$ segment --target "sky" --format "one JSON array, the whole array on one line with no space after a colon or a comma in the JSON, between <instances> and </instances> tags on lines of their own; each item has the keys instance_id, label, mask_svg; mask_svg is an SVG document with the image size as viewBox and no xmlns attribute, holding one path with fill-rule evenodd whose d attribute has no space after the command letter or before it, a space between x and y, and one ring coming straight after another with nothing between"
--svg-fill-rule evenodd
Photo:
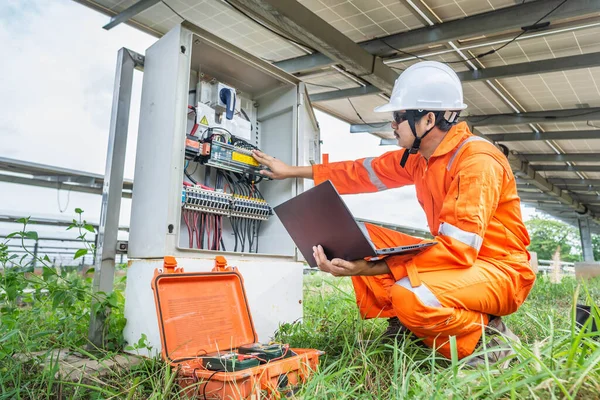
<instances>
[{"instance_id":1,"label":"sky","mask_svg":"<svg viewBox=\"0 0 600 400\"><path fill-rule=\"evenodd\" d=\"M108 17L69 0L0 0L0 7L0 104L0 156L55 166L104 174L117 51L124 47L143 54L157 39L128 26L120 25L108 32L102 29ZM73 219L75 207L83 209L89 221L99 221L101 196L12 184L0 182L0 214L27 216L56 216L67 219ZM356 217L427 229L426 218L416 199L414 188L409 187L373 194L345 196L345 200ZM379 155L394 148L379 145L379 139L368 134L349 134L349 124L317 111L323 143L322 152L330 154L330 162ZM133 178L142 74L135 71L125 170L125 178ZM120 223L128 226L131 201L123 198ZM0 235L13 231L16 227L0 223ZM56 230L56 228L35 227L40 232Z\"/></svg>"}]
</instances>

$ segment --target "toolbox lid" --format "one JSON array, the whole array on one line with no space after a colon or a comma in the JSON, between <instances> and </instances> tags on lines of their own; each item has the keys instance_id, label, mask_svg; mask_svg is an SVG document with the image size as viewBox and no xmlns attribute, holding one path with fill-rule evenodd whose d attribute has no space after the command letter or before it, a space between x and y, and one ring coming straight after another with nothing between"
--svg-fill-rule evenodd
<instances>
[{"instance_id":1,"label":"toolbox lid","mask_svg":"<svg viewBox=\"0 0 600 400\"><path fill-rule=\"evenodd\" d=\"M152 286L154 290L158 321L162 344L162 353L165 360L173 364L197 358L209 353L224 352L242 345L257 342L257 336L255 332L241 275L236 272L204 272L202 273L179 273L155 275Z\"/></svg>"}]
</instances>

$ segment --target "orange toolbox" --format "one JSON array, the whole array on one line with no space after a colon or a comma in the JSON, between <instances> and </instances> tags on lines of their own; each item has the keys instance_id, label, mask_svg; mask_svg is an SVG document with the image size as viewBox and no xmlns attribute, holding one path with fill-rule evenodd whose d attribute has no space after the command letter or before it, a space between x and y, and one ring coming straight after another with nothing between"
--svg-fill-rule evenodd
<instances>
[{"instance_id":1,"label":"orange toolbox","mask_svg":"<svg viewBox=\"0 0 600 400\"><path fill-rule=\"evenodd\" d=\"M161 338L163 359L177 369L178 381L188 398L205 399L277 399L292 393L316 371L322 350L290 348L287 344L258 344L245 291L242 277L235 267L229 267L224 257L217 256L213 272L186 273L178 267L174 257L165 257L163 270L156 270L152 282Z\"/></svg>"}]
</instances>

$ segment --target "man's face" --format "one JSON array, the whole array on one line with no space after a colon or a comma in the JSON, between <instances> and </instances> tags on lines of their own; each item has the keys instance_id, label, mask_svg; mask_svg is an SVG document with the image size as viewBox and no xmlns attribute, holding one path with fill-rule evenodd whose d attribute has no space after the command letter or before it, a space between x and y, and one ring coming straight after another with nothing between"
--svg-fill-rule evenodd
<instances>
[{"instance_id":1,"label":"man's face","mask_svg":"<svg viewBox=\"0 0 600 400\"><path fill-rule=\"evenodd\" d=\"M393 114L393 120L391 124L392 128L394 131L394 135L397 140L400 147L406 148L410 148L415 140L408 122L406 118L406 113L405 109L400 111L395 111Z\"/></svg>"},{"instance_id":2,"label":"man's face","mask_svg":"<svg viewBox=\"0 0 600 400\"><path fill-rule=\"evenodd\" d=\"M391 124L392 128L394 131L394 135L398 142L398 145L403 148L411 148L415 138L412 132L406 116L406 110L401 110L393 112L393 120ZM433 126L433 121L431 118L434 113L429 113L415 122L415 128L416 132L419 137L431 127Z\"/></svg>"}]
</instances>

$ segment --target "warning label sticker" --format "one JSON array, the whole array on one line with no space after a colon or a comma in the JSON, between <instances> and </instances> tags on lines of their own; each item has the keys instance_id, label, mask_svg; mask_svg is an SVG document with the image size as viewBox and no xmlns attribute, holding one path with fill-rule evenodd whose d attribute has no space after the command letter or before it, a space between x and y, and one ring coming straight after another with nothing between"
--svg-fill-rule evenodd
<instances>
[{"instance_id":1,"label":"warning label sticker","mask_svg":"<svg viewBox=\"0 0 600 400\"><path fill-rule=\"evenodd\" d=\"M206 116L203 116L199 123L199 124L208 126L209 124L208 120Z\"/></svg>"}]
</instances>

